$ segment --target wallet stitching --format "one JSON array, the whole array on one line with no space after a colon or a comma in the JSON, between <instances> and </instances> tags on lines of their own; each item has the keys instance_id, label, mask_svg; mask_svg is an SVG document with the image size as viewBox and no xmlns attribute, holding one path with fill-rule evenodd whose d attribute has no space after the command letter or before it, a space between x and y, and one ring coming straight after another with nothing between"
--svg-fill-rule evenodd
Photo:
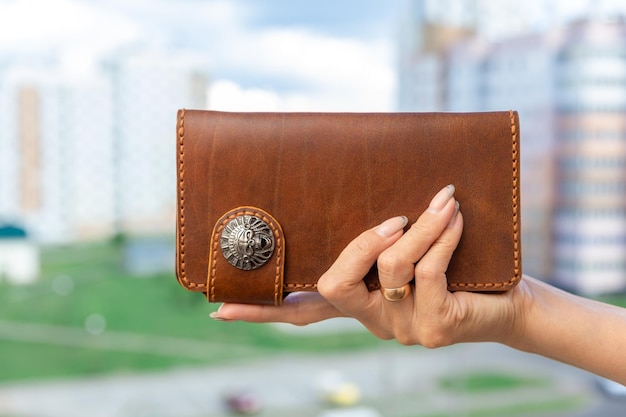
<instances>
[{"instance_id":1,"label":"wallet stitching","mask_svg":"<svg viewBox=\"0 0 626 417\"><path fill-rule=\"evenodd\" d=\"M281 277L282 264L283 242L282 235L274 220L265 213L258 211L253 208L240 208L233 211L221 220L212 237L212 249L210 271L209 295L212 303L216 301L215 289L217 258L217 250L219 238L222 231L229 222L240 215L254 215L259 217L270 226L275 235L278 235L276 239L276 254L274 288L274 301L275 305L280 304L282 298L280 277Z\"/></svg>"},{"instance_id":2,"label":"wallet stitching","mask_svg":"<svg viewBox=\"0 0 626 417\"><path fill-rule=\"evenodd\" d=\"M303 290L310 289L314 289L318 288L316 283L288 283L290 284L285 284L284 287L288 289Z\"/></svg>"},{"instance_id":3,"label":"wallet stitching","mask_svg":"<svg viewBox=\"0 0 626 417\"><path fill-rule=\"evenodd\" d=\"M512 152L512 200L513 222L514 265L514 276L506 282L500 283L457 283L453 287L462 288L500 288L509 286L517 281L521 278L519 252L520 247L519 238L519 222L518 179L519 175L518 168L518 129L515 120L515 113L510 109L509 114L511 126Z\"/></svg>"},{"instance_id":4,"label":"wallet stitching","mask_svg":"<svg viewBox=\"0 0 626 417\"><path fill-rule=\"evenodd\" d=\"M519 279L520 273L520 251L519 232L519 200L518 202L519 170L518 139L518 130L515 121L515 114L511 109L509 112L511 123L511 132L513 145L512 149L513 163L513 193L512 197L513 213L513 225L514 247L514 276L509 282L513 282Z\"/></svg>"},{"instance_id":5,"label":"wallet stitching","mask_svg":"<svg viewBox=\"0 0 626 417\"><path fill-rule=\"evenodd\" d=\"M285 289L296 290L316 290L317 288L317 283L291 283L283 285ZM368 283L367 286L369 291L375 290L380 288L380 286L375 283Z\"/></svg>"},{"instance_id":6,"label":"wallet stitching","mask_svg":"<svg viewBox=\"0 0 626 417\"><path fill-rule=\"evenodd\" d=\"M185 266L185 217L184 213L185 207L184 184L184 174L185 170L184 159L184 121L185 111L183 108L180 113L178 132L178 137L179 141L178 146L179 178L178 182L179 192L179 220L180 234L179 247L180 279L184 282L187 287L204 287L204 284L197 284L189 281L186 275Z\"/></svg>"},{"instance_id":7,"label":"wallet stitching","mask_svg":"<svg viewBox=\"0 0 626 417\"><path fill-rule=\"evenodd\" d=\"M178 183L179 191L179 206L180 210L179 217L180 234L179 247L179 252L180 274L179 279L184 282L185 286L189 288L201 288L206 287L206 283L196 283L189 280L186 275L185 262L185 217L184 213L185 209L185 191L184 187L185 167L184 161L185 151L184 141L185 137L184 132L184 124L185 110L181 109L179 118L178 135L179 140L178 147L179 177Z\"/></svg>"},{"instance_id":8,"label":"wallet stitching","mask_svg":"<svg viewBox=\"0 0 626 417\"><path fill-rule=\"evenodd\" d=\"M187 281L185 274L184 245L185 236L184 231L185 218L184 217L184 110L181 110L179 121L178 137L179 139L179 150L178 154L179 158L179 197L180 217L179 221L180 227L180 239L179 243L180 247L179 251L180 253L181 277L186 283Z\"/></svg>"}]
</instances>

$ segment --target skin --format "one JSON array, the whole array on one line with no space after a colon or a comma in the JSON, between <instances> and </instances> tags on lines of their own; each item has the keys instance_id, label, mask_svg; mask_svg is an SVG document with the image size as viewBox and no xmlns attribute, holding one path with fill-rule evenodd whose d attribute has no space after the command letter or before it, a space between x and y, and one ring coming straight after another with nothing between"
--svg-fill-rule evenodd
<instances>
[{"instance_id":1,"label":"skin","mask_svg":"<svg viewBox=\"0 0 626 417\"><path fill-rule=\"evenodd\" d=\"M448 291L445 272L462 233L464 219L454 196L454 186L447 186L434 197L429 207L405 233L406 218L402 216L389 219L378 226L364 232L349 244L330 268L318 281L318 293L294 293L289 295L280 307L225 303L211 317L227 321L240 320L251 322L283 322L302 325L336 317L352 317L360 321L368 330L381 339L395 339L403 345L421 344L429 349L464 342L498 342L519 350L542 355L626 384L626 310L570 294L526 275L513 290L499 294L486 294ZM362 279L374 262L378 262L379 279L384 288L396 288L413 281L411 295L400 301L386 301L380 291L369 292Z\"/></svg>"}]
</instances>

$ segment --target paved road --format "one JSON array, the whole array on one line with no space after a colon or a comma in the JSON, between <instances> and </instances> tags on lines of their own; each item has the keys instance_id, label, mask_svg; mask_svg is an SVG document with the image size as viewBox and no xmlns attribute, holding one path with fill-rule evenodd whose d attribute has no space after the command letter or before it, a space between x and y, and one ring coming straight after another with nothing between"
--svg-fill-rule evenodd
<instances>
[{"instance_id":1,"label":"paved road","mask_svg":"<svg viewBox=\"0 0 626 417\"><path fill-rule=\"evenodd\" d=\"M320 375L330 371L338 371L348 380L358 382L365 403L374 406L386 417L411 414L424 415L443 412L452 415L466 415L468 409L510 407L544 403L554 400L576 401L582 406L577 410L569 410L562 415L574 417L625 415L626 403L605 402L594 389L591 376L573 368L531 355L520 353L496 344L468 344L430 351L420 348L408 348L383 342L375 351L317 356L302 356L284 355L255 362L198 369L180 369L164 372L135 375L122 375L25 384L0 385L0 415L20 417L138 417L217 417L227 415L222 400L225 393L244 388L250 389L263 399L265 406L264 416L315 417L323 408L315 391ZM478 370L499 371L550 379L550 386L475 395L456 395L442 391L436 382L441 376L469 373Z\"/></svg>"}]
</instances>

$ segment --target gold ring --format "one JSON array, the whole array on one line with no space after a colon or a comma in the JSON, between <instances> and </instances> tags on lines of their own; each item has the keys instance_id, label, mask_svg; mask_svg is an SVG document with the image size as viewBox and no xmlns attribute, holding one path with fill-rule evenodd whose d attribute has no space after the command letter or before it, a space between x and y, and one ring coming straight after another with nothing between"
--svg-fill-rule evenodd
<instances>
[{"instance_id":1,"label":"gold ring","mask_svg":"<svg viewBox=\"0 0 626 417\"><path fill-rule=\"evenodd\" d=\"M400 301L406 298L410 295L411 291L411 285L412 284L408 283L403 286L398 288L387 288L381 287L380 289L383 296L385 300L393 302Z\"/></svg>"}]
</instances>

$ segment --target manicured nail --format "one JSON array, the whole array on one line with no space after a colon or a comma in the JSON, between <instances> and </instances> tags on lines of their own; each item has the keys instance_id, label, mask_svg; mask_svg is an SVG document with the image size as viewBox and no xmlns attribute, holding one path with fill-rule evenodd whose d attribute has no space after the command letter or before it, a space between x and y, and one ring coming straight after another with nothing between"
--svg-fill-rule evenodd
<instances>
[{"instance_id":1,"label":"manicured nail","mask_svg":"<svg viewBox=\"0 0 626 417\"><path fill-rule=\"evenodd\" d=\"M224 318L220 316L219 315L217 312L213 312L209 314L209 316L210 318L216 321L231 322L236 320L228 319Z\"/></svg>"},{"instance_id":2,"label":"manicured nail","mask_svg":"<svg viewBox=\"0 0 626 417\"><path fill-rule=\"evenodd\" d=\"M380 224L374 231L375 233L384 238L387 238L392 236L401 230L406 226L408 222L408 218L405 216L399 216L387 220Z\"/></svg>"},{"instance_id":3,"label":"manicured nail","mask_svg":"<svg viewBox=\"0 0 626 417\"><path fill-rule=\"evenodd\" d=\"M226 320L219 316L218 312L211 312L209 315L210 318L217 321L224 321Z\"/></svg>"},{"instance_id":4,"label":"manicured nail","mask_svg":"<svg viewBox=\"0 0 626 417\"><path fill-rule=\"evenodd\" d=\"M449 222L447 227L450 228L454 225L457 215L460 209L460 205L458 201L456 201L455 204L455 210L452 217Z\"/></svg>"},{"instance_id":5,"label":"manicured nail","mask_svg":"<svg viewBox=\"0 0 626 417\"><path fill-rule=\"evenodd\" d=\"M454 195L455 189L454 185L450 184L438 192L432 200L429 206L427 211L433 214L435 214L442 210L443 208L450 199Z\"/></svg>"},{"instance_id":6,"label":"manicured nail","mask_svg":"<svg viewBox=\"0 0 626 417\"><path fill-rule=\"evenodd\" d=\"M222 307L223 306L220 306L217 311L213 312L210 313L209 316L211 319L218 321L230 321L232 320L226 319L220 316L220 311Z\"/></svg>"}]
</instances>

